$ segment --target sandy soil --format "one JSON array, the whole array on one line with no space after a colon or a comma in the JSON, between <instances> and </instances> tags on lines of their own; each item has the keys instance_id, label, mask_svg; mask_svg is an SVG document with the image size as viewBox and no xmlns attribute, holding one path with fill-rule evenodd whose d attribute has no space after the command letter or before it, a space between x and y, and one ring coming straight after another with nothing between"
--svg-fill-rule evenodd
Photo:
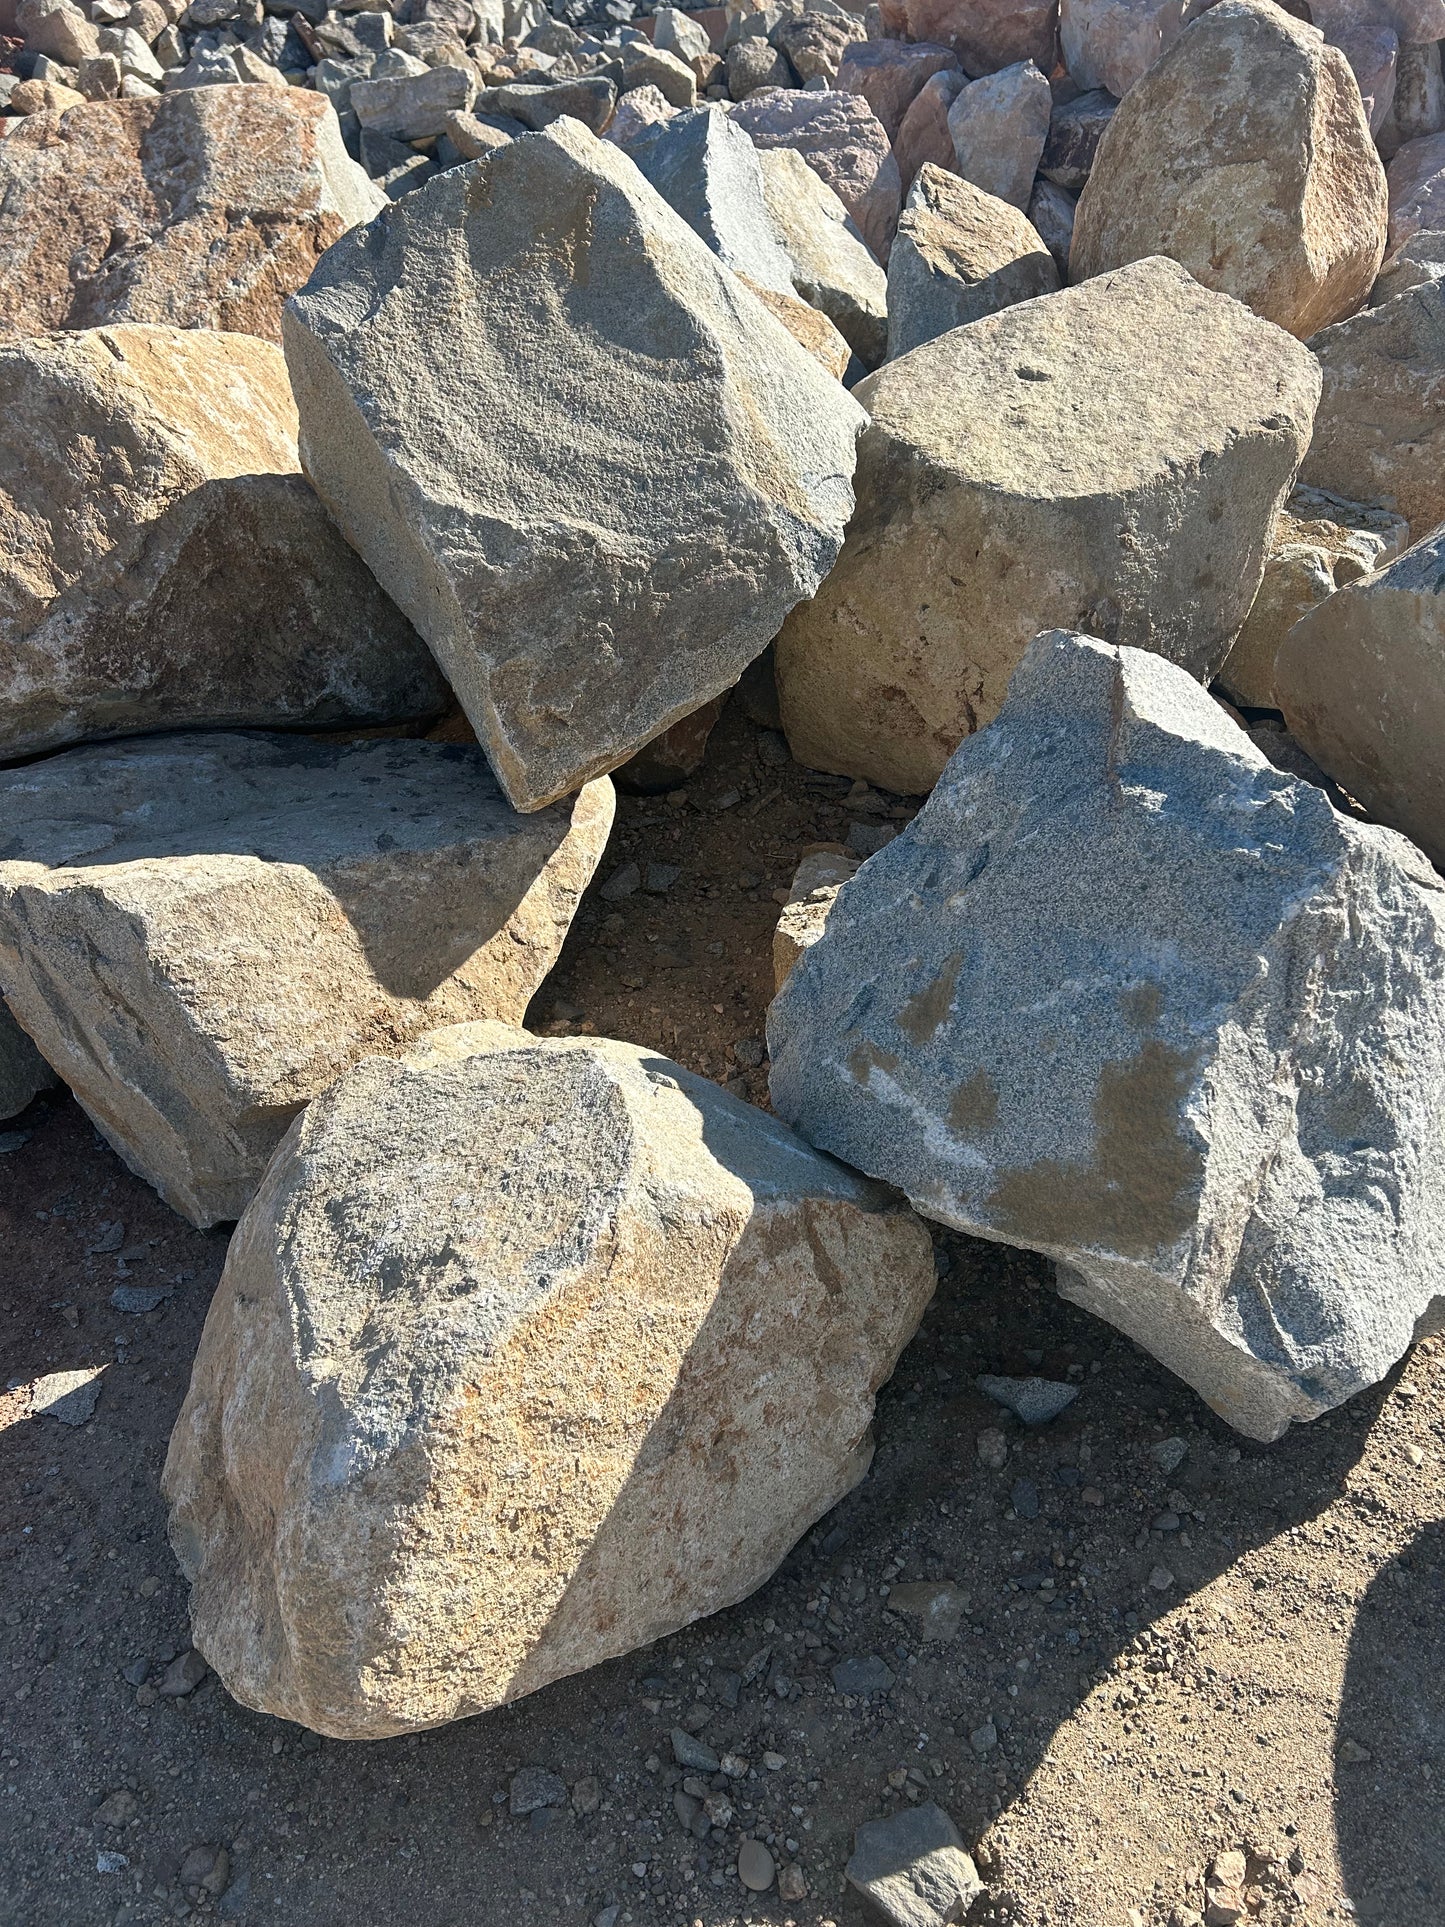
<instances>
[{"instance_id":1,"label":"sandy soil","mask_svg":"<svg viewBox=\"0 0 1445 1927\"><path fill-rule=\"evenodd\" d=\"M1221 1849L1249 1852L1251 1917L1267 1923L1445 1924L1445 1340L1425 1342L1383 1388L1267 1449L1237 1439L1186 1389L1125 1340L1056 1298L1039 1261L940 1234L940 1293L879 1406L874 1470L751 1600L651 1648L482 1719L407 1741L336 1745L245 1710L210 1676L180 1698L158 1690L188 1643L185 1590L166 1544L158 1472L227 1240L189 1229L123 1168L70 1099L54 1098L5 1129L29 1134L0 1157L0 1348L8 1382L67 1368L105 1367L95 1416L77 1429L25 1414L25 1393L0 1395L0 1924L71 1927L205 1917L288 1927L581 1927L612 1908L628 1927L865 1921L842 1877L854 1827L911 1799L934 1799L954 1816L989 1883L973 1927L1162 1927L1204 1908L1203 1869ZM634 1038L762 1098L766 1068L751 1066L770 988L775 896L808 846L906 820L910 806L800 771L735 700L684 797L624 797L610 854L531 1021ZM670 1731L679 1725L749 1766L714 1780L734 1816L703 1841L680 1824ZM1081 1395L1052 1426L1029 1433L974 1387L987 1371L1075 1379ZM967 1598L958 1631L938 1641L888 1605L893 1587L949 1579ZM742 1833L764 1840L807 1897L747 1894L735 1873ZM565 1803L514 1816L508 1787L522 1767L547 1768L571 1790ZM625 862L681 867L665 892L605 901L599 887ZM871 1657L886 1663L892 1686L862 1699L836 1689L833 1666ZM174 1286L158 1310L131 1316L110 1304L119 1283Z\"/></svg>"}]
</instances>

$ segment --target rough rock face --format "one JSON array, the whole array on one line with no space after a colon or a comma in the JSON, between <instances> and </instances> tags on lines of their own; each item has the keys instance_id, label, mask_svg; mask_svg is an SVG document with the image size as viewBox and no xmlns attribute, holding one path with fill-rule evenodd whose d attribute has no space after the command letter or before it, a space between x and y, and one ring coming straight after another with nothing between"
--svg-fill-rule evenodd
<instances>
[{"instance_id":1,"label":"rough rock face","mask_svg":"<svg viewBox=\"0 0 1445 1927\"><path fill-rule=\"evenodd\" d=\"M887 338L887 279L841 200L794 149L781 147L760 152L765 200L775 239L789 258L794 292L829 318L866 367L874 367L884 356Z\"/></svg>"},{"instance_id":2,"label":"rough rock face","mask_svg":"<svg viewBox=\"0 0 1445 1927\"><path fill-rule=\"evenodd\" d=\"M322 253L347 230L374 217L386 199L345 151L332 106L317 92L256 86L206 86L135 99L89 103L60 115L29 115L0 144L0 330L36 333L126 321L233 330L279 340L281 304L309 276Z\"/></svg>"},{"instance_id":3,"label":"rough rock face","mask_svg":"<svg viewBox=\"0 0 1445 1927\"><path fill-rule=\"evenodd\" d=\"M1105 89L1117 100L1132 88L1178 38L1185 24L1207 8L1195 0L1060 0L1060 47L1071 78L1084 90Z\"/></svg>"},{"instance_id":4,"label":"rough rock face","mask_svg":"<svg viewBox=\"0 0 1445 1927\"><path fill-rule=\"evenodd\" d=\"M791 263L773 235L765 198L760 158L750 139L724 115L705 107L676 115L628 143L627 151L646 179L730 269L762 287L792 293Z\"/></svg>"},{"instance_id":5,"label":"rough rock face","mask_svg":"<svg viewBox=\"0 0 1445 1927\"><path fill-rule=\"evenodd\" d=\"M1274 673L1279 648L1292 625L1337 589L1364 576L1401 553L1410 540L1407 524L1389 511L1345 500L1321 490L1296 486L1277 518L1260 587L1247 619L1216 678L1217 686L1236 703L1255 708L1280 708Z\"/></svg>"},{"instance_id":6,"label":"rough rock face","mask_svg":"<svg viewBox=\"0 0 1445 1927\"><path fill-rule=\"evenodd\" d=\"M1432 280L1316 335L1310 343L1322 369L1323 384L1314 437L1302 473L1304 480L1352 499L1388 503L1421 535L1445 520L1445 285Z\"/></svg>"},{"instance_id":7,"label":"rough rock face","mask_svg":"<svg viewBox=\"0 0 1445 1927\"><path fill-rule=\"evenodd\" d=\"M1079 192L1092 169L1099 142L1117 106L1117 100L1106 91L1095 89L1054 107L1039 171L1047 180L1075 194Z\"/></svg>"},{"instance_id":8,"label":"rough rock face","mask_svg":"<svg viewBox=\"0 0 1445 1927\"><path fill-rule=\"evenodd\" d=\"M948 122L959 174L983 190L1022 209L1027 207L1049 129L1052 100L1047 76L1031 62L1024 62L965 85L949 109Z\"/></svg>"},{"instance_id":9,"label":"rough rock face","mask_svg":"<svg viewBox=\"0 0 1445 1927\"><path fill-rule=\"evenodd\" d=\"M1438 41L1420 45L1401 42L1397 61L1395 93L1388 112L1377 131L1377 144L1388 163L1402 145L1445 130L1445 78Z\"/></svg>"},{"instance_id":10,"label":"rough rock face","mask_svg":"<svg viewBox=\"0 0 1445 1927\"><path fill-rule=\"evenodd\" d=\"M907 111L894 142L894 157L899 170L901 191L906 196L911 189L922 166L930 162L956 172L956 157L948 122L948 113L967 80L960 71L936 73L923 87Z\"/></svg>"},{"instance_id":11,"label":"rough rock face","mask_svg":"<svg viewBox=\"0 0 1445 1927\"><path fill-rule=\"evenodd\" d=\"M900 210L902 190L888 135L864 99L844 92L801 92L765 87L734 108L732 116L760 149L786 147L796 150L843 202L876 258L885 265Z\"/></svg>"},{"instance_id":12,"label":"rough rock face","mask_svg":"<svg viewBox=\"0 0 1445 1927\"><path fill-rule=\"evenodd\" d=\"M775 929L772 952L775 989L780 989L803 950L822 936L843 884L860 868L860 859L843 854L819 851L804 858L797 869Z\"/></svg>"},{"instance_id":13,"label":"rough rock face","mask_svg":"<svg viewBox=\"0 0 1445 1927\"><path fill-rule=\"evenodd\" d=\"M914 1329L934 1288L930 1238L917 1218L761 1113L651 1051L604 1039L538 1039L496 1024L436 1031L398 1063L369 1057L313 1103L288 1136L232 1243L163 1474L173 1545L190 1580L196 1644L240 1701L341 1738L381 1737L477 1713L644 1644L752 1593L800 1536L867 1470L874 1394Z\"/></svg>"},{"instance_id":14,"label":"rough rock face","mask_svg":"<svg viewBox=\"0 0 1445 1927\"><path fill-rule=\"evenodd\" d=\"M333 527L298 469L295 411L280 350L249 335L136 325L0 342L0 526L23 532L0 556L0 761L95 737L208 724L321 727L428 717L445 711L449 691L423 643Z\"/></svg>"},{"instance_id":15,"label":"rough rock face","mask_svg":"<svg viewBox=\"0 0 1445 1927\"><path fill-rule=\"evenodd\" d=\"M951 48L886 39L858 41L849 47L840 64L836 84L840 91L859 94L867 101L891 141L895 142L905 113L928 80L941 71L959 71L956 58Z\"/></svg>"},{"instance_id":16,"label":"rough rock face","mask_svg":"<svg viewBox=\"0 0 1445 1927\"><path fill-rule=\"evenodd\" d=\"M563 119L405 197L363 236L341 242L286 311L286 353L301 417L302 464L339 526L434 649L507 794L520 809L537 808L614 765L731 684L833 562L849 512L859 407L725 269L617 150ZM440 303L460 318L445 366L432 354L429 329Z\"/></svg>"},{"instance_id":17,"label":"rough rock face","mask_svg":"<svg viewBox=\"0 0 1445 1927\"><path fill-rule=\"evenodd\" d=\"M1318 764L1374 817L1412 838L1437 867L1445 868L1445 535L1439 529L1374 574L1361 579L1309 612L1288 632L1276 661L1275 686L1291 732Z\"/></svg>"},{"instance_id":18,"label":"rough rock face","mask_svg":"<svg viewBox=\"0 0 1445 1927\"><path fill-rule=\"evenodd\" d=\"M1033 643L996 725L963 745L922 813L846 886L847 910L801 958L770 1011L771 1093L777 1112L819 1146L904 1189L921 1212L961 1229L1055 1257L1063 1292L1130 1333L1243 1433L1267 1440L1379 1380L1406 1348L1445 1279L1445 1080L1445 889L1410 844L1390 831L1340 817L1321 792L1272 768L1214 700L1160 657L1055 632Z\"/></svg>"},{"instance_id":19,"label":"rough rock face","mask_svg":"<svg viewBox=\"0 0 1445 1927\"><path fill-rule=\"evenodd\" d=\"M1059 290L1060 280L1055 260L1028 221L1012 206L932 164L925 164L909 197L890 256L887 293L890 360L946 332L1014 304Z\"/></svg>"},{"instance_id":20,"label":"rough rock face","mask_svg":"<svg viewBox=\"0 0 1445 1927\"><path fill-rule=\"evenodd\" d=\"M1309 0L1311 23L1321 30L1327 44L1343 53L1355 78L1371 133L1380 129L1393 105L1400 40L1387 16L1369 0Z\"/></svg>"},{"instance_id":21,"label":"rough rock face","mask_svg":"<svg viewBox=\"0 0 1445 1927\"><path fill-rule=\"evenodd\" d=\"M1047 73L1053 69L1057 52L1059 0L882 0L882 18L888 32L951 46L969 74L984 75L1021 61L1032 60Z\"/></svg>"},{"instance_id":22,"label":"rough rock face","mask_svg":"<svg viewBox=\"0 0 1445 1927\"><path fill-rule=\"evenodd\" d=\"M0 1000L0 1123L22 1112L38 1093L59 1081L4 1004Z\"/></svg>"},{"instance_id":23,"label":"rough rock face","mask_svg":"<svg viewBox=\"0 0 1445 1927\"><path fill-rule=\"evenodd\" d=\"M1342 54L1324 44L1317 31L1264 0L1222 0L1188 27L1153 69L1128 92L1100 141L1090 177L1080 197L1069 271L1076 281L1147 255L1163 254L1179 261L1205 285L1231 295L1301 338L1352 313L1363 304L1382 259L1386 228L1386 184L1353 77Z\"/></svg>"},{"instance_id":24,"label":"rough rock face","mask_svg":"<svg viewBox=\"0 0 1445 1927\"><path fill-rule=\"evenodd\" d=\"M0 861L0 984L17 1017L125 1161L195 1224L237 1217L295 1112L367 1051L399 1051L426 1028L488 1016L516 1022L553 962L611 829L611 784L589 785L573 803L525 818L507 807L478 749L391 740L342 745L246 733L181 735L111 748L78 749L0 776L5 859Z\"/></svg>"},{"instance_id":25,"label":"rough rock face","mask_svg":"<svg viewBox=\"0 0 1445 1927\"><path fill-rule=\"evenodd\" d=\"M1439 231L1445 224L1445 133L1437 133L1401 144L1390 161L1387 171L1388 212L1388 255L1392 258L1417 232Z\"/></svg>"},{"instance_id":26,"label":"rough rock face","mask_svg":"<svg viewBox=\"0 0 1445 1927\"><path fill-rule=\"evenodd\" d=\"M840 559L813 601L793 612L777 640L776 671L783 722L797 760L912 794L929 790L960 740L996 715L1015 667L1032 636L1050 626L1108 628L1108 639L1154 649L1204 679L1215 672L1254 599L1274 518L1307 443L1320 375L1308 351L1231 300L1202 289L1176 264L1156 259L981 319L889 362L856 390L873 419L859 446L858 504Z\"/></svg>"}]
</instances>

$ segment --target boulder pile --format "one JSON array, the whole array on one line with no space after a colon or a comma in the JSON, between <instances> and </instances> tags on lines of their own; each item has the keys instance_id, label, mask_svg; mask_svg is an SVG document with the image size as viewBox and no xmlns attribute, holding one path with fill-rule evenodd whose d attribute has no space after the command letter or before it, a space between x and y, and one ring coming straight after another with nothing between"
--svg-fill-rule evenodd
<instances>
[{"instance_id":1,"label":"boulder pile","mask_svg":"<svg viewBox=\"0 0 1445 1927\"><path fill-rule=\"evenodd\" d=\"M1381 1380L1445 1301L1445 374L1445 8L1276 7L1271 0L738 0L697 12L617 0L0 0L0 1120L67 1086L126 1163L195 1225L236 1224L163 1477L200 1651L244 1702L341 1738L405 1733L497 1706L741 1599L868 1469L872 1405L934 1292L933 1225L1043 1253L1063 1293L1131 1335L1245 1435L1269 1441ZM604 860L620 786L677 792L734 690L776 748L888 819L807 854L778 902L768 1108L632 1041L525 1028L587 894L621 920L652 877ZM962 1906L976 1877L943 1815L928 1848ZM894 1878L888 1842L862 1845L849 1878L877 1902Z\"/></svg>"}]
</instances>

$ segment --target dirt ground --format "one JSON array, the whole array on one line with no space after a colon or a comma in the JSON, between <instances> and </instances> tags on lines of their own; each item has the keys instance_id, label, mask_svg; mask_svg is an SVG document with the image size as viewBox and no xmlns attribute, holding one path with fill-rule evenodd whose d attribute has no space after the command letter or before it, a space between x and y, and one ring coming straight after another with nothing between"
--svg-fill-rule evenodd
<instances>
[{"instance_id":1,"label":"dirt ground","mask_svg":"<svg viewBox=\"0 0 1445 1927\"><path fill-rule=\"evenodd\" d=\"M492 1715L407 1741L334 1744L237 1706L212 1675L180 1697L158 1690L189 1645L185 1590L167 1546L158 1475L227 1238L191 1230L121 1166L69 1098L40 1099L0 1143L0 1351L16 1386L55 1369L104 1367L96 1414L79 1428L27 1416L24 1391L0 1394L0 1922L5 1927L83 1927L200 1917L297 1927L736 1927L746 1922L861 1927L866 1916L841 1877L856 1825L920 1798L951 1812L988 1881L972 1927L1164 1927L1204 1909L1203 1869L1221 1849L1248 1851L1252 1917L1272 1926L1352 1920L1378 1927L1443 1927L1445 1913L1445 1340L1426 1341L1378 1390L1267 1449L1237 1439L1184 1387L1124 1339L1054 1296L1041 1261L939 1234L939 1294L879 1404L874 1469L753 1598L666 1641ZM684 797L623 797L613 843L532 1023L627 1036L764 1098L760 1053L778 892L807 847L905 821L911 806L801 771L735 699ZM673 1727L749 1764L711 1779L724 1823L700 1840L677 1817ZM1080 1396L1054 1424L1029 1433L974 1387L988 1371L1075 1380ZM902 1582L948 1579L967 1599L957 1631L934 1641L888 1602ZM735 1872L741 1835L763 1839L806 1898L748 1894ZM527 1766L561 1776L567 1800L514 1815L508 1787ZM882 1660L892 1683L862 1698L837 1689L831 1669L848 1659ZM119 1283L174 1287L155 1311L128 1315L110 1303ZM606 900L600 886L630 860L661 890Z\"/></svg>"}]
</instances>

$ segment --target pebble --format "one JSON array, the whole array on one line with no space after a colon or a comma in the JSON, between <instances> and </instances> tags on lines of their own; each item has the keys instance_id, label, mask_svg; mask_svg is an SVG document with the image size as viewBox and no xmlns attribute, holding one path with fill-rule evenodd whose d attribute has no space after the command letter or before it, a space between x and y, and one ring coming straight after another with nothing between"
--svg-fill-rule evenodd
<instances>
[{"instance_id":1,"label":"pebble","mask_svg":"<svg viewBox=\"0 0 1445 1927\"><path fill-rule=\"evenodd\" d=\"M718 1754L702 1740L679 1727L673 1727L671 1735L671 1743L675 1762L681 1767L704 1773L717 1773L721 1764Z\"/></svg>"},{"instance_id":2,"label":"pebble","mask_svg":"<svg viewBox=\"0 0 1445 1927\"><path fill-rule=\"evenodd\" d=\"M1007 1437L1000 1428L991 1427L980 1431L975 1438L976 1453L980 1463L990 1470L1001 1470L1008 1463L1009 1447Z\"/></svg>"},{"instance_id":3,"label":"pebble","mask_svg":"<svg viewBox=\"0 0 1445 1927\"><path fill-rule=\"evenodd\" d=\"M1339 1757L1342 1762L1349 1764L1358 1764L1371 1761L1373 1756L1370 1750L1352 1738L1345 1738L1339 1749Z\"/></svg>"},{"instance_id":4,"label":"pebble","mask_svg":"<svg viewBox=\"0 0 1445 1927\"><path fill-rule=\"evenodd\" d=\"M116 1286L110 1296L110 1305L116 1310L129 1315L143 1315L156 1309L172 1294L173 1286L141 1286L122 1284Z\"/></svg>"},{"instance_id":5,"label":"pebble","mask_svg":"<svg viewBox=\"0 0 1445 1927\"><path fill-rule=\"evenodd\" d=\"M1038 1377L1014 1377L986 1374L975 1379L978 1389L1011 1411L1026 1425L1036 1426L1051 1422L1078 1397L1080 1387Z\"/></svg>"},{"instance_id":6,"label":"pebble","mask_svg":"<svg viewBox=\"0 0 1445 1927\"><path fill-rule=\"evenodd\" d=\"M998 1732L991 1719L971 1731L968 1736L970 1748L981 1757L985 1755L998 1745Z\"/></svg>"},{"instance_id":7,"label":"pebble","mask_svg":"<svg viewBox=\"0 0 1445 1927\"><path fill-rule=\"evenodd\" d=\"M128 1857L123 1853L112 1850L103 1850L96 1854L96 1872L103 1875L111 1875L123 1872L129 1865Z\"/></svg>"},{"instance_id":8,"label":"pebble","mask_svg":"<svg viewBox=\"0 0 1445 1927\"><path fill-rule=\"evenodd\" d=\"M600 889L599 896L608 901L620 901L636 893L642 882L640 866L634 861L620 866Z\"/></svg>"},{"instance_id":9,"label":"pebble","mask_svg":"<svg viewBox=\"0 0 1445 1927\"><path fill-rule=\"evenodd\" d=\"M597 1811L601 1803L601 1786L596 1776L588 1775L582 1777L574 1784L571 1797L574 1810L581 1815L588 1815Z\"/></svg>"},{"instance_id":10,"label":"pebble","mask_svg":"<svg viewBox=\"0 0 1445 1927\"><path fill-rule=\"evenodd\" d=\"M47 1374L34 1381L30 1389L30 1410L32 1416L49 1416L69 1426L78 1427L88 1422L94 1416L100 1389L101 1367L81 1370L64 1371Z\"/></svg>"},{"instance_id":11,"label":"pebble","mask_svg":"<svg viewBox=\"0 0 1445 1927\"><path fill-rule=\"evenodd\" d=\"M192 1648L174 1659L167 1667L158 1689L161 1696L175 1698L186 1697L206 1678L209 1668L199 1652Z\"/></svg>"},{"instance_id":12,"label":"pebble","mask_svg":"<svg viewBox=\"0 0 1445 1927\"><path fill-rule=\"evenodd\" d=\"M919 1616L922 1621L921 1636L925 1643L950 1640L958 1634L969 1603L967 1596L951 1581L923 1581L894 1586L887 1601L890 1610Z\"/></svg>"},{"instance_id":13,"label":"pebble","mask_svg":"<svg viewBox=\"0 0 1445 1927\"><path fill-rule=\"evenodd\" d=\"M1155 1565L1148 1576L1148 1584L1151 1589L1161 1592L1168 1591L1175 1583L1175 1575L1166 1567L1162 1565Z\"/></svg>"},{"instance_id":14,"label":"pebble","mask_svg":"<svg viewBox=\"0 0 1445 1927\"><path fill-rule=\"evenodd\" d=\"M92 1817L94 1823L106 1826L120 1826L126 1824L136 1814L137 1802L134 1794L123 1787L108 1794L95 1811Z\"/></svg>"},{"instance_id":15,"label":"pebble","mask_svg":"<svg viewBox=\"0 0 1445 1927\"><path fill-rule=\"evenodd\" d=\"M772 1855L764 1844L751 1838L745 1838L739 1848L737 1870L739 1879L749 1891L762 1893L772 1885L775 1874L775 1865Z\"/></svg>"},{"instance_id":16,"label":"pebble","mask_svg":"<svg viewBox=\"0 0 1445 1927\"><path fill-rule=\"evenodd\" d=\"M648 863L642 877L642 888L647 894L666 895L681 874L681 866L658 863Z\"/></svg>"},{"instance_id":17,"label":"pebble","mask_svg":"<svg viewBox=\"0 0 1445 1927\"><path fill-rule=\"evenodd\" d=\"M766 1058L766 1046L762 1040L755 1038L744 1038L736 1041L732 1047L734 1057L738 1063L747 1069L759 1069Z\"/></svg>"},{"instance_id":18,"label":"pebble","mask_svg":"<svg viewBox=\"0 0 1445 1927\"><path fill-rule=\"evenodd\" d=\"M1188 1449L1186 1441L1176 1436L1157 1442L1151 1449L1151 1456L1158 1467L1167 1476L1172 1475L1187 1455Z\"/></svg>"},{"instance_id":19,"label":"pebble","mask_svg":"<svg viewBox=\"0 0 1445 1927\"><path fill-rule=\"evenodd\" d=\"M1040 1497L1037 1485L1030 1478L1018 1478L1011 1488L1011 1501L1014 1511L1019 1518L1027 1520L1038 1519L1040 1512Z\"/></svg>"},{"instance_id":20,"label":"pebble","mask_svg":"<svg viewBox=\"0 0 1445 1927\"><path fill-rule=\"evenodd\" d=\"M798 1863L794 1862L782 1868L778 1875L778 1891L780 1899L787 1902L799 1901L808 1897L808 1889L803 1869Z\"/></svg>"},{"instance_id":21,"label":"pebble","mask_svg":"<svg viewBox=\"0 0 1445 1927\"><path fill-rule=\"evenodd\" d=\"M878 1655L841 1659L831 1669L831 1678L836 1691L846 1696L865 1697L890 1691L895 1681L895 1675Z\"/></svg>"},{"instance_id":22,"label":"pebble","mask_svg":"<svg viewBox=\"0 0 1445 1927\"><path fill-rule=\"evenodd\" d=\"M198 1887L213 1897L220 1895L229 1883L229 1855L225 1847L206 1844L201 1844L191 1848L184 1857L176 1881L183 1889Z\"/></svg>"},{"instance_id":23,"label":"pebble","mask_svg":"<svg viewBox=\"0 0 1445 1927\"><path fill-rule=\"evenodd\" d=\"M539 1809L567 1805L569 1794L565 1782L555 1773L539 1767L524 1767L514 1774L509 1784L509 1807L513 1817L524 1817Z\"/></svg>"}]
</instances>

